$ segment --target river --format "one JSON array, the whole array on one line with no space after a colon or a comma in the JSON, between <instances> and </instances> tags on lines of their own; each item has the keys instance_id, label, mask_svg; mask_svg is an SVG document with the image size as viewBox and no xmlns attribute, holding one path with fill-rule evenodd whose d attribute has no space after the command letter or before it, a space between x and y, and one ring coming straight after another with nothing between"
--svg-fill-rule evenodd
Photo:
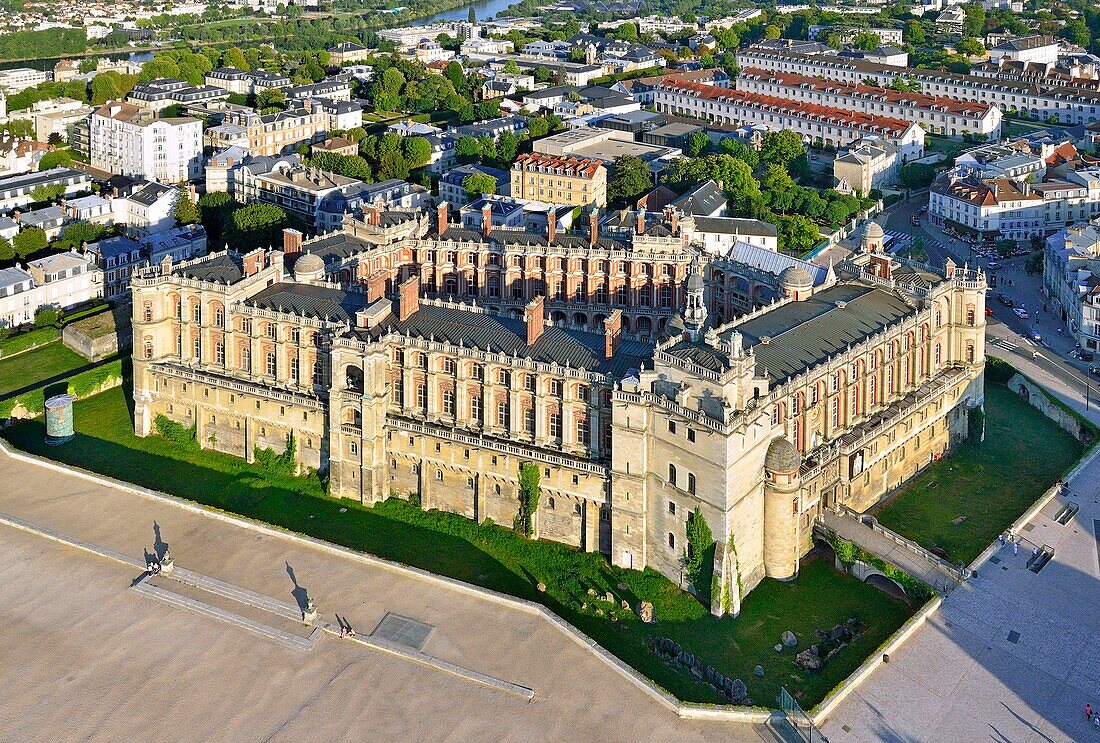
<instances>
[{"instance_id":1,"label":"river","mask_svg":"<svg viewBox=\"0 0 1100 743\"><path fill-rule=\"evenodd\" d=\"M514 3L517 0L475 0L475 2L468 3L457 8L439 13L435 15L414 21L411 25L427 25L433 23L447 21L463 21L468 19L470 7L474 9L478 20L485 20L494 16Z\"/></svg>"}]
</instances>

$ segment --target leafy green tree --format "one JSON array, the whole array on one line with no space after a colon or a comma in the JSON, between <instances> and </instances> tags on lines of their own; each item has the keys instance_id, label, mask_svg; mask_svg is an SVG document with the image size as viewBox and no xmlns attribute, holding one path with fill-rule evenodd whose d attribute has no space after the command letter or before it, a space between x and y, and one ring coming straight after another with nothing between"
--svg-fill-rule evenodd
<instances>
[{"instance_id":1,"label":"leafy green tree","mask_svg":"<svg viewBox=\"0 0 1100 743\"><path fill-rule=\"evenodd\" d=\"M638 25L632 20L622 24L612 32L609 36L619 40L631 42L637 42L639 34Z\"/></svg>"},{"instance_id":2,"label":"leafy green tree","mask_svg":"<svg viewBox=\"0 0 1100 743\"><path fill-rule=\"evenodd\" d=\"M107 227L97 223L79 221L69 223L63 227L58 239L54 242L54 247L58 249L78 248L86 243L93 243L105 236L109 231Z\"/></svg>"},{"instance_id":3,"label":"leafy green tree","mask_svg":"<svg viewBox=\"0 0 1100 743\"><path fill-rule=\"evenodd\" d=\"M982 36L985 27L986 13L984 6L978 2L972 2L962 5L965 15L965 19L963 25L963 36L977 37Z\"/></svg>"},{"instance_id":4,"label":"leafy green tree","mask_svg":"<svg viewBox=\"0 0 1100 743\"><path fill-rule=\"evenodd\" d=\"M417 136L418 137L407 137L404 143L404 155L409 167L414 169L426 166L430 161L432 154L432 149L430 143L426 138Z\"/></svg>"},{"instance_id":5,"label":"leafy green tree","mask_svg":"<svg viewBox=\"0 0 1100 743\"><path fill-rule=\"evenodd\" d=\"M610 202L623 205L627 204L650 189L653 183L652 174L645 162L639 156L629 155L615 157L612 165L611 174L607 182L607 195Z\"/></svg>"},{"instance_id":6,"label":"leafy green tree","mask_svg":"<svg viewBox=\"0 0 1100 743\"><path fill-rule=\"evenodd\" d=\"M10 241L0 236L0 263L9 263L15 259L16 253Z\"/></svg>"},{"instance_id":7,"label":"leafy green tree","mask_svg":"<svg viewBox=\"0 0 1100 743\"><path fill-rule=\"evenodd\" d=\"M853 40L851 45L856 49L867 51L872 51L881 45L881 41L877 34L866 31L857 34Z\"/></svg>"},{"instance_id":8,"label":"leafy green tree","mask_svg":"<svg viewBox=\"0 0 1100 743\"><path fill-rule=\"evenodd\" d=\"M1091 42L1091 35L1087 24L1083 18L1078 17L1067 21L1059 34L1072 43L1085 49L1089 49Z\"/></svg>"},{"instance_id":9,"label":"leafy green tree","mask_svg":"<svg viewBox=\"0 0 1100 743\"><path fill-rule=\"evenodd\" d=\"M57 307L41 307L35 312L34 321L35 328L54 327L59 326L63 317L63 313L61 309Z\"/></svg>"},{"instance_id":10,"label":"leafy green tree","mask_svg":"<svg viewBox=\"0 0 1100 743\"><path fill-rule=\"evenodd\" d=\"M213 249L222 246L226 229L231 213L239 206L227 192L210 192L201 196L198 202L202 224L206 228L209 246Z\"/></svg>"},{"instance_id":11,"label":"leafy green tree","mask_svg":"<svg viewBox=\"0 0 1100 743\"><path fill-rule=\"evenodd\" d=\"M704 604L710 604L710 587L715 549L715 539L699 507L696 508L687 521L687 543L684 556L685 572L697 595Z\"/></svg>"},{"instance_id":12,"label":"leafy green tree","mask_svg":"<svg viewBox=\"0 0 1100 743\"><path fill-rule=\"evenodd\" d=\"M926 37L923 27L919 21L915 20L911 20L906 25L904 32L904 38L907 43L914 45L920 45L925 43Z\"/></svg>"},{"instance_id":13,"label":"leafy green tree","mask_svg":"<svg viewBox=\"0 0 1100 743\"><path fill-rule=\"evenodd\" d=\"M229 67L244 71L250 71L251 67L248 62L242 50L238 47L234 46L226 49L222 56L221 61L222 66Z\"/></svg>"},{"instance_id":14,"label":"leafy green tree","mask_svg":"<svg viewBox=\"0 0 1100 743\"><path fill-rule=\"evenodd\" d=\"M727 154L748 164L751 169L755 170L758 166L760 161L760 157L759 153L740 140L734 137L725 137L719 141L718 151L722 154Z\"/></svg>"},{"instance_id":15,"label":"leafy green tree","mask_svg":"<svg viewBox=\"0 0 1100 743\"><path fill-rule=\"evenodd\" d=\"M899 175L900 182L905 188L912 189L924 188L930 186L935 178L935 170L932 166L921 163L908 163L901 168Z\"/></svg>"},{"instance_id":16,"label":"leafy green tree","mask_svg":"<svg viewBox=\"0 0 1100 743\"><path fill-rule=\"evenodd\" d=\"M803 253L813 248L821 240L819 228L808 218L799 214L777 217L777 224L781 248L792 252Z\"/></svg>"},{"instance_id":17,"label":"leafy green tree","mask_svg":"<svg viewBox=\"0 0 1100 743\"><path fill-rule=\"evenodd\" d=\"M91 104L96 105L101 105L109 100L118 100L124 98L137 82L137 76L123 75L114 71L107 71L95 76L91 83Z\"/></svg>"},{"instance_id":18,"label":"leafy green tree","mask_svg":"<svg viewBox=\"0 0 1100 743\"><path fill-rule=\"evenodd\" d=\"M269 108L274 107L283 108L285 105L286 97L282 90L271 88L265 88L256 94L256 106L262 108Z\"/></svg>"},{"instance_id":19,"label":"leafy green tree","mask_svg":"<svg viewBox=\"0 0 1100 743\"><path fill-rule=\"evenodd\" d=\"M503 73L515 75L520 73L520 69L518 65L515 60L509 59L505 64L503 68Z\"/></svg>"},{"instance_id":20,"label":"leafy green tree","mask_svg":"<svg viewBox=\"0 0 1100 743\"><path fill-rule=\"evenodd\" d=\"M31 190L30 195L33 202L43 202L52 201L59 198L65 194L66 187L62 185L42 185Z\"/></svg>"},{"instance_id":21,"label":"leafy green tree","mask_svg":"<svg viewBox=\"0 0 1100 743\"><path fill-rule=\"evenodd\" d=\"M458 161L463 164L467 164L475 162L480 162L483 156L481 144L477 138L470 136L463 136L458 139L455 144L455 155Z\"/></svg>"},{"instance_id":22,"label":"leafy green tree","mask_svg":"<svg viewBox=\"0 0 1100 743\"><path fill-rule=\"evenodd\" d=\"M78 66L78 69L81 74L85 74L96 71L98 63L98 58L94 57L86 57L81 60Z\"/></svg>"},{"instance_id":23,"label":"leafy green tree","mask_svg":"<svg viewBox=\"0 0 1100 743\"><path fill-rule=\"evenodd\" d=\"M977 39L972 37L964 37L955 42L955 50L960 54L968 56L978 56L985 53L984 45Z\"/></svg>"},{"instance_id":24,"label":"leafy green tree","mask_svg":"<svg viewBox=\"0 0 1100 743\"><path fill-rule=\"evenodd\" d=\"M521 466L519 476L519 497L520 505L513 524L514 528L525 537L530 537L532 530L532 517L537 511L540 489L541 470L537 464L532 462L524 462Z\"/></svg>"},{"instance_id":25,"label":"leafy green tree","mask_svg":"<svg viewBox=\"0 0 1100 743\"><path fill-rule=\"evenodd\" d=\"M286 212L273 204L255 202L232 211L226 230L226 240L238 250L247 250L274 245L281 244L281 231L290 221Z\"/></svg>"},{"instance_id":26,"label":"leafy green tree","mask_svg":"<svg viewBox=\"0 0 1100 743\"><path fill-rule=\"evenodd\" d=\"M462 183L467 199L472 201L486 194L495 194L497 186L497 182L495 177L486 173L471 173L464 178Z\"/></svg>"},{"instance_id":27,"label":"leafy green tree","mask_svg":"<svg viewBox=\"0 0 1100 743\"><path fill-rule=\"evenodd\" d=\"M778 39L782 36L782 31L778 25L768 24L764 30L764 38L770 40Z\"/></svg>"},{"instance_id":28,"label":"leafy green tree","mask_svg":"<svg viewBox=\"0 0 1100 743\"><path fill-rule=\"evenodd\" d=\"M409 178L409 166L404 156L400 153L389 153L380 158L377 169L377 175L380 180L396 179L405 180Z\"/></svg>"},{"instance_id":29,"label":"leafy green tree","mask_svg":"<svg viewBox=\"0 0 1100 743\"><path fill-rule=\"evenodd\" d=\"M41 229L37 227L29 227L20 231L12 240L12 245L16 254L20 259L24 259L46 248L48 244L48 239L45 232Z\"/></svg>"},{"instance_id":30,"label":"leafy green tree","mask_svg":"<svg viewBox=\"0 0 1100 743\"><path fill-rule=\"evenodd\" d=\"M38 170L43 171L58 167L64 167L70 165L73 159L72 151L67 149L61 149L45 153L39 160Z\"/></svg>"},{"instance_id":31,"label":"leafy green tree","mask_svg":"<svg viewBox=\"0 0 1100 743\"><path fill-rule=\"evenodd\" d=\"M176 200L173 209L173 216L178 225L194 224L199 222L201 218L200 212L198 207L186 192L180 189L177 194Z\"/></svg>"},{"instance_id":32,"label":"leafy green tree","mask_svg":"<svg viewBox=\"0 0 1100 743\"><path fill-rule=\"evenodd\" d=\"M762 140L760 152L760 160L762 164L771 164L780 165L790 170L791 163L800 157L806 157L807 151L798 134L791 130L767 131Z\"/></svg>"},{"instance_id":33,"label":"leafy green tree","mask_svg":"<svg viewBox=\"0 0 1100 743\"><path fill-rule=\"evenodd\" d=\"M694 131L686 139L685 146L685 150L688 155L692 157L696 157L702 154L711 144L709 137L704 131Z\"/></svg>"},{"instance_id":34,"label":"leafy green tree","mask_svg":"<svg viewBox=\"0 0 1100 743\"><path fill-rule=\"evenodd\" d=\"M363 139L368 135L363 127L355 127L344 132L344 137L357 144L361 143Z\"/></svg>"}]
</instances>

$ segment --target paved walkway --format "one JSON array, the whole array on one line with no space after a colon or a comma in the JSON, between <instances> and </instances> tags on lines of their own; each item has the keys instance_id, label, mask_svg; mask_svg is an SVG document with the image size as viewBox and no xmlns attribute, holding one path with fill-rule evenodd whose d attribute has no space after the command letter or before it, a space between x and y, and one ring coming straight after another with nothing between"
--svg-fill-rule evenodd
<instances>
[{"instance_id":1,"label":"paved walkway","mask_svg":"<svg viewBox=\"0 0 1100 743\"><path fill-rule=\"evenodd\" d=\"M338 611L364 636L390 611L435 625L422 650L424 654L534 689L531 701L353 642L326 636L308 653L276 643L235 626L148 599L128 587L138 574L133 567L0 524L0 688L5 689L0 722L4 740L178 740L226 741L523 740L773 740L767 731L736 724L681 720L560 631L537 616L379 566L372 566L278 537L263 535L204 515L0 456L0 511L139 560L160 540L169 545L176 565L284 602L294 602L296 586L307 589L327 621Z\"/></svg>"},{"instance_id":2,"label":"paved walkway","mask_svg":"<svg viewBox=\"0 0 1100 743\"><path fill-rule=\"evenodd\" d=\"M835 710L823 728L832 743L864 743L868 741L960 743L976 741L1058 743L1100 740L1100 731L1085 721L1084 704L1100 706L1100 457L1070 482L1069 497L1080 505L1080 512L1065 526L1053 520L1060 508L1054 501L1020 530L1024 541L1017 556L1007 546L946 598L940 610ZM1036 575L1025 568L1033 546L1053 546L1055 558Z\"/></svg>"},{"instance_id":3,"label":"paved walkway","mask_svg":"<svg viewBox=\"0 0 1100 743\"><path fill-rule=\"evenodd\" d=\"M919 554L912 551L888 536L876 531L853 518L826 510L823 515L826 527L837 534L890 564L923 581L937 590L942 589L948 580L953 586L956 582L950 574L942 570Z\"/></svg>"}]
</instances>

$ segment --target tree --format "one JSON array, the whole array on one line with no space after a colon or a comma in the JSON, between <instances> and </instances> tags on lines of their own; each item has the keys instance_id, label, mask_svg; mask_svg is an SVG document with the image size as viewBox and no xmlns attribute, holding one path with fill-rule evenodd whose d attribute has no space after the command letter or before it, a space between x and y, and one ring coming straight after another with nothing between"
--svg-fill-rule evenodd
<instances>
[{"instance_id":1,"label":"tree","mask_svg":"<svg viewBox=\"0 0 1100 743\"><path fill-rule=\"evenodd\" d=\"M1081 48L1088 49L1091 42L1091 36L1089 28L1087 24L1083 18L1075 18L1066 22L1060 33L1062 37Z\"/></svg>"},{"instance_id":2,"label":"tree","mask_svg":"<svg viewBox=\"0 0 1100 743\"><path fill-rule=\"evenodd\" d=\"M385 154L379 161L377 169L377 175L380 180L396 179L401 180L406 180L409 175L409 166L403 155L397 152Z\"/></svg>"},{"instance_id":3,"label":"tree","mask_svg":"<svg viewBox=\"0 0 1100 743\"><path fill-rule=\"evenodd\" d=\"M638 26L634 21L629 21L622 24L609 35L610 38L631 42L637 42L639 34Z\"/></svg>"},{"instance_id":4,"label":"tree","mask_svg":"<svg viewBox=\"0 0 1100 743\"><path fill-rule=\"evenodd\" d=\"M495 177L486 173L475 172L468 175L463 179L462 183L467 199L472 201L486 194L495 194L497 186L497 181Z\"/></svg>"},{"instance_id":5,"label":"tree","mask_svg":"<svg viewBox=\"0 0 1100 743\"><path fill-rule=\"evenodd\" d=\"M64 185L50 185L38 186L31 190L30 195L33 202L45 202L52 201L59 198L64 195L66 188Z\"/></svg>"},{"instance_id":6,"label":"tree","mask_svg":"<svg viewBox=\"0 0 1100 743\"><path fill-rule=\"evenodd\" d=\"M59 249L77 248L86 243L94 243L108 233L108 227L97 223L78 221L69 223L63 227L59 237L52 247Z\"/></svg>"},{"instance_id":7,"label":"tree","mask_svg":"<svg viewBox=\"0 0 1100 743\"><path fill-rule=\"evenodd\" d=\"M503 73L509 74L516 75L520 73L520 69L515 61L516 60L509 59L505 64L503 68Z\"/></svg>"},{"instance_id":8,"label":"tree","mask_svg":"<svg viewBox=\"0 0 1100 743\"><path fill-rule=\"evenodd\" d=\"M911 20L906 25L904 32L904 38L909 44L916 45L924 44L926 40L924 29L920 22L916 20Z\"/></svg>"},{"instance_id":9,"label":"tree","mask_svg":"<svg viewBox=\"0 0 1100 743\"><path fill-rule=\"evenodd\" d=\"M426 166L430 161L432 154L431 144L425 137L406 137L404 144L404 156L408 163L409 168L413 169Z\"/></svg>"},{"instance_id":10,"label":"tree","mask_svg":"<svg viewBox=\"0 0 1100 743\"><path fill-rule=\"evenodd\" d=\"M63 142L63 138L60 133L55 131L50 133L47 138L47 143L55 147L60 146Z\"/></svg>"},{"instance_id":11,"label":"tree","mask_svg":"<svg viewBox=\"0 0 1100 743\"><path fill-rule=\"evenodd\" d=\"M905 188L912 189L924 188L930 186L935 178L935 169L930 165L919 163L908 163L901 168L899 175L900 182Z\"/></svg>"},{"instance_id":12,"label":"tree","mask_svg":"<svg viewBox=\"0 0 1100 743\"><path fill-rule=\"evenodd\" d=\"M505 131L500 134L496 143L496 147L497 161L503 166L510 166L517 156L520 141L518 136L511 132Z\"/></svg>"},{"instance_id":13,"label":"tree","mask_svg":"<svg viewBox=\"0 0 1100 743\"><path fill-rule=\"evenodd\" d=\"M781 248L792 252L803 253L814 247L821 239L819 230L816 224L806 217L799 214L778 217L777 222Z\"/></svg>"},{"instance_id":14,"label":"tree","mask_svg":"<svg viewBox=\"0 0 1100 743\"><path fill-rule=\"evenodd\" d=\"M198 202L202 222L207 231L208 243L212 249L221 245L230 216L233 210L240 206L226 192L211 192L203 195Z\"/></svg>"},{"instance_id":15,"label":"tree","mask_svg":"<svg viewBox=\"0 0 1100 743\"><path fill-rule=\"evenodd\" d=\"M222 67L230 67L244 71L250 71L251 68L242 50L238 47L234 46L227 49L223 54L221 60Z\"/></svg>"},{"instance_id":16,"label":"tree","mask_svg":"<svg viewBox=\"0 0 1100 743\"><path fill-rule=\"evenodd\" d=\"M688 135L685 144L685 152L692 157L696 157L702 154L710 145L710 140L707 134L703 131L695 131Z\"/></svg>"},{"instance_id":17,"label":"tree","mask_svg":"<svg viewBox=\"0 0 1100 743\"><path fill-rule=\"evenodd\" d=\"M468 21L471 25L476 23L476 14L475 9L472 5L469 9L468 17Z\"/></svg>"},{"instance_id":18,"label":"tree","mask_svg":"<svg viewBox=\"0 0 1100 743\"><path fill-rule=\"evenodd\" d=\"M764 30L764 38L770 40L779 39L782 34L782 30L776 25L768 24Z\"/></svg>"},{"instance_id":19,"label":"tree","mask_svg":"<svg viewBox=\"0 0 1100 743\"><path fill-rule=\"evenodd\" d=\"M740 140L735 137L729 136L720 140L718 148L720 153L729 155L748 164L751 169L755 170L758 166L760 161L760 157L759 153Z\"/></svg>"},{"instance_id":20,"label":"tree","mask_svg":"<svg viewBox=\"0 0 1100 743\"><path fill-rule=\"evenodd\" d=\"M982 35L984 30L986 18L985 7L980 3L973 2L962 5L965 15L965 19L963 25L963 36L978 37Z\"/></svg>"},{"instance_id":21,"label":"tree","mask_svg":"<svg viewBox=\"0 0 1100 743\"><path fill-rule=\"evenodd\" d=\"M467 164L481 161L483 154L481 144L475 137L469 136L463 136L458 139L455 144L455 155L460 163Z\"/></svg>"},{"instance_id":22,"label":"tree","mask_svg":"<svg viewBox=\"0 0 1100 743\"><path fill-rule=\"evenodd\" d=\"M881 45L881 41L877 34L868 31L864 31L856 35L851 44L856 49L867 51L873 50Z\"/></svg>"},{"instance_id":23,"label":"tree","mask_svg":"<svg viewBox=\"0 0 1100 743\"><path fill-rule=\"evenodd\" d=\"M850 211L844 203L835 200L828 202L823 217L828 224L835 228L845 223L850 215Z\"/></svg>"},{"instance_id":24,"label":"tree","mask_svg":"<svg viewBox=\"0 0 1100 743\"><path fill-rule=\"evenodd\" d=\"M260 108L268 108L275 107L284 108L286 97L282 90L274 88L265 88L256 94L256 106Z\"/></svg>"},{"instance_id":25,"label":"tree","mask_svg":"<svg viewBox=\"0 0 1100 743\"><path fill-rule=\"evenodd\" d=\"M256 202L233 210L226 228L226 238L228 243L233 245L238 250L245 250L281 244L281 229L289 223L288 215L280 208L272 204Z\"/></svg>"},{"instance_id":26,"label":"tree","mask_svg":"<svg viewBox=\"0 0 1100 743\"><path fill-rule=\"evenodd\" d=\"M190 195L179 188L173 210L173 216L178 225L194 224L199 222L201 218L199 209L195 203L191 200Z\"/></svg>"},{"instance_id":27,"label":"tree","mask_svg":"<svg viewBox=\"0 0 1100 743\"><path fill-rule=\"evenodd\" d=\"M48 239L45 232L41 229L37 227L29 227L20 231L12 240L12 245L17 257L24 259L46 248L48 244Z\"/></svg>"},{"instance_id":28,"label":"tree","mask_svg":"<svg viewBox=\"0 0 1100 743\"><path fill-rule=\"evenodd\" d=\"M705 604L710 604L711 579L715 549L715 539L698 505L687 521L687 543L684 554L685 572L698 598Z\"/></svg>"},{"instance_id":29,"label":"tree","mask_svg":"<svg viewBox=\"0 0 1100 743\"><path fill-rule=\"evenodd\" d=\"M798 134L790 130L768 131L763 137L760 152L760 163L780 165L788 169L792 162L798 158L806 155L807 151Z\"/></svg>"},{"instance_id":30,"label":"tree","mask_svg":"<svg viewBox=\"0 0 1100 743\"><path fill-rule=\"evenodd\" d=\"M445 67L443 73L443 77L452 84L455 91L465 91L467 88L467 81L461 64L456 61L450 61Z\"/></svg>"},{"instance_id":31,"label":"tree","mask_svg":"<svg viewBox=\"0 0 1100 743\"><path fill-rule=\"evenodd\" d=\"M531 537L532 517L537 511L540 489L541 468L534 462L524 462L521 466L519 476L519 497L520 505L513 524L514 528L525 537Z\"/></svg>"},{"instance_id":32,"label":"tree","mask_svg":"<svg viewBox=\"0 0 1100 743\"><path fill-rule=\"evenodd\" d=\"M116 100L124 98L137 82L136 76L128 75L124 76L114 71L107 71L95 76L91 83L91 104L100 105L109 100Z\"/></svg>"},{"instance_id":33,"label":"tree","mask_svg":"<svg viewBox=\"0 0 1100 743\"><path fill-rule=\"evenodd\" d=\"M12 262L15 259L16 255L15 251L10 241L0 236L0 263Z\"/></svg>"},{"instance_id":34,"label":"tree","mask_svg":"<svg viewBox=\"0 0 1100 743\"><path fill-rule=\"evenodd\" d=\"M611 203L626 205L651 188L653 183L652 175L646 164L640 157L632 155L623 155L615 158L612 165L611 174L607 182L607 196Z\"/></svg>"},{"instance_id":35,"label":"tree","mask_svg":"<svg viewBox=\"0 0 1100 743\"><path fill-rule=\"evenodd\" d=\"M981 42L977 39L972 37L964 37L955 42L955 50L960 54L968 56L978 56L984 53L985 49Z\"/></svg>"},{"instance_id":36,"label":"tree","mask_svg":"<svg viewBox=\"0 0 1100 743\"><path fill-rule=\"evenodd\" d=\"M41 328L51 326L55 327L60 325L63 315L62 310L58 307L47 306L39 308L35 313L34 318L34 324L36 328Z\"/></svg>"},{"instance_id":37,"label":"tree","mask_svg":"<svg viewBox=\"0 0 1100 743\"><path fill-rule=\"evenodd\" d=\"M40 159L38 165L38 170L43 171L58 167L68 166L72 161L72 150L62 149L44 153Z\"/></svg>"}]
</instances>

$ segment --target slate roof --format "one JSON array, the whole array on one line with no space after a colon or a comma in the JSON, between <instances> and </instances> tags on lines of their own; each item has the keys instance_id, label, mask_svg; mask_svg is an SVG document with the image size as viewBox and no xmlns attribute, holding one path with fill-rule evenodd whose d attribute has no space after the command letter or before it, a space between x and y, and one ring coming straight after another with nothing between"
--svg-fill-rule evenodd
<instances>
[{"instance_id":1,"label":"slate roof","mask_svg":"<svg viewBox=\"0 0 1100 743\"><path fill-rule=\"evenodd\" d=\"M356 312L367 304L365 295L331 288L304 284L282 282L273 285L246 300L246 304L259 308L290 313L298 316L353 323Z\"/></svg>"},{"instance_id":2,"label":"slate roof","mask_svg":"<svg viewBox=\"0 0 1100 743\"><path fill-rule=\"evenodd\" d=\"M202 281L232 284L244 279L243 262L240 256L231 252L222 252L213 255L198 263L186 266L181 266L173 269L173 274Z\"/></svg>"},{"instance_id":3,"label":"slate roof","mask_svg":"<svg viewBox=\"0 0 1100 743\"><path fill-rule=\"evenodd\" d=\"M778 276L785 270L793 266L802 268L812 277L814 287L823 284L828 274L827 269L811 262L802 260L776 251L743 242L737 241L726 256L727 260L747 265L768 273Z\"/></svg>"},{"instance_id":4,"label":"slate roof","mask_svg":"<svg viewBox=\"0 0 1100 743\"><path fill-rule=\"evenodd\" d=\"M146 206L151 206L172 189L159 183L154 182L150 182L133 192L129 198L133 202Z\"/></svg>"},{"instance_id":5,"label":"slate roof","mask_svg":"<svg viewBox=\"0 0 1100 743\"><path fill-rule=\"evenodd\" d=\"M671 204L686 214L696 216L710 215L724 205L726 198L722 190L714 180L708 180L682 195Z\"/></svg>"},{"instance_id":6,"label":"slate roof","mask_svg":"<svg viewBox=\"0 0 1100 743\"><path fill-rule=\"evenodd\" d=\"M612 359L604 359L604 336L600 334L557 327L547 327L535 343L528 346L526 342L526 326L524 320L492 314L466 311L458 308L423 305L402 323L395 315L369 331L359 330L359 335L368 340L392 331L423 338L434 338L440 341L488 351L529 358L537 362L560 365L620 377L631 369L639 368L645 360L652 357L652 347L648 343L624 340Z\"/></svg>"},{"instance_id":7,"label":"slate roof","mask_svg":"<svg viewBox=\"0 0 1100 743\"><path fill-rule=\"evenodd\" d=\"M745 347L752 347L756 357L758 373L764 372L773 382L781 382L821 362L893 324L917 311L899 297L885 290L852 283L840 284L815 294L806 300L789 303L739 325L735 329L743 334ZM760 341L765 337L769 339L766 344Z\"/></svg>"},{"instance_id":8,"label":"slate roof","mask_svg":"<svg viewBox=\"0 0 1100 743\"><path fill-rule=\"evenodd\" d=\"M775 237L778 233L776 226L770 223L761 220L726 217L699 217L694 218L696 231L720 234L765 236Z\"/></svg>"}]
</instances>

